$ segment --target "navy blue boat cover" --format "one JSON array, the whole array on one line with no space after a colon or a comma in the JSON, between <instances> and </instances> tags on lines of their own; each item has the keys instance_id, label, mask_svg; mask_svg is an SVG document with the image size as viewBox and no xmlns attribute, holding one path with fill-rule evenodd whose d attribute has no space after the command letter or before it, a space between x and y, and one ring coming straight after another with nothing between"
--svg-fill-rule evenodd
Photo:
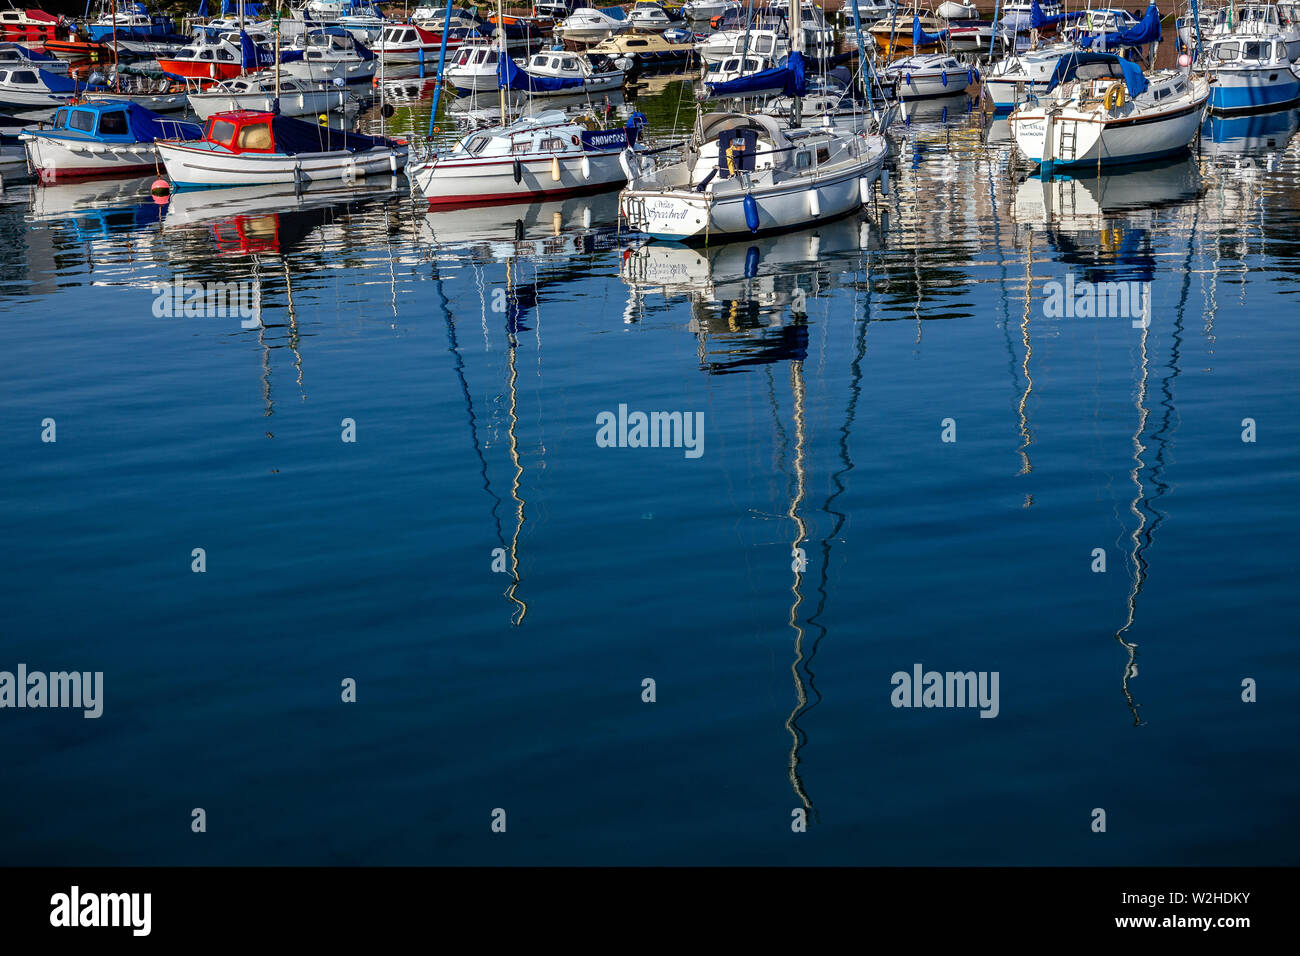
<instances>
[{"instance_id":1,"label":"navy blue boat cover","mask_svg":"<svg viewBox=\"0 0 1300 956\"><path fill-rule=\"evenodd\" d=\"M1129 95L1135 97L1146 91L1149 84L1140 66L1113 53L1077 51L1067 54L1058 61L1048 83L1048 92L1052 91L1060 84L1073 79L1079 67L1097 63L1117 63L1120 67Z\"/></svg>"},{"instance_id":2,"label":"navy blue boat cover","mask_svg":"<svg viewBox=\"0 0 1300 956\"><path fill-rule=\"evenodd\" d=\"M784 66L775 67L729 81L707 84L710 96L735 96L777 90L784 96L801 97L806 94L807 87L805 71L805 61L802 53L795 51L789 54Z\"/></svg>"},{"instance_id":3,"label":"navy blue boat cover","mask_svg":"<svg viewBox=\"0 0 1300 956\"><path fill-rule=\"evenodd\" d=\"M88 85L84 83L79 83L65 75L52 73L38 68L39 78L52 93L69 93L84 92L93 93L106 91L106 87L99 85Z\"/></svg>"},{"instance_id":4,"label":"navy blue boat cover","mask_svg":"<svg viewBox=\"0 0 1300 956\"><path fill-rule=\"evenodd\" d=\"M1031 0L1031 27L1036 30L1040 30L1045 27L1054 26L1058 24L1083 17L1087 11L1081 11L1069 12L1051 16L1045 15L1037 0Z\"/></svg>"},{"instance_id":5,"label":"navy blue boat cover","mask_svg":"<svg viewBox=\"0 0 1300 956\"><path fill-rule=\"evenodd\" d=\"M927 33L922 27L919 17L914 16L913 31L913 44L914 48L918 48L936 44L942 41L948 34L948 30L942 30L938 33L934 34Z\"/></svg>"},{"instance_id":6,"label":"navy blue boat cover","mask_svg":"<svg viewBox=\"0 0 1300 956\"><path fill-rule=\"evenodd\" d=\"M1133 27L1127 30L1104 34L1086 35L1079 40L1086 50L1096 46L1107 49L1124 46L1142 46L1161 40L1161 29L1160 14L1154 2L1148 6L1142 19Z\"/></svg>"},{"instance_id":7,"label":"navy blue boat cover","mask_svg":"<svg viewBox=\"0 0 1300 956\"><path fill-rule=\"evenodd\" d=\"M74 110L86 110L98 113L126 110L130 135L97 135L96 138L108 142L120 142L124 141L147 143L160 139L174 139L193 140L202 137L203 129L200 124L170 120L131 101L107 99L98 99L69 108L69 114ZM99 128L98 121L95 128Z\"/></svg>"},{"instance_id":8,"label":"navy blue boat cover","mask_svg":"<svg viewBox=\"0 0 1300 956\"><path fill-rule=\"evenodd\" d=\"M582 86L583 82L582 78L555 78L534 76L519 68L509 56L501 56L498 61L499 88L532 92L553 92Z\"/></svg>"},{"instance_id":9,"label":"navy blue boat cover","mask_svg":"<svg viewBox=\"0 0 1300 956\"><path fill-rule=\"evenodd\" d=\"M372 148L392 146L392 142L384 138L357 133L351 133L292 118L277 115L271 120L276 152L292 155L304 153L346 150L350 152L366 151Z\"/></svg>"}]
</instances>

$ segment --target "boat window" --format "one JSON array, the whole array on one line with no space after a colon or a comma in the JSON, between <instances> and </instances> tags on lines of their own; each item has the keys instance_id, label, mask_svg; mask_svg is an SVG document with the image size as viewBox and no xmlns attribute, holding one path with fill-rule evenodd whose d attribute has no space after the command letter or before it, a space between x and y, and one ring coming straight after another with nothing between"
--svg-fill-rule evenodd
<instances>
[{"instance_id":1,"label":"boat window","mask_svg":"<svg viewBox=\"0 0 1300 956\"><path fill-rule=\"evenodd\" d=\"M572 58L567 58L563 60L562 68L568 70L577 70L577 65L576 60Z\"/></svg>"},{"instance_id":2,"label":"boat window","mask_svg":"<svg viewBox=\"0 0 1300 956\"><path fill-rule=\"evenodd\" d=\"M70 128L86 132L91 132L94 128L94 113L86 110L76 110L71 113L69 124Z\"/></svg>"},{"instance_id":3,"label":"boat window","mask_svg":"<svg viewBox=\"0 0 1300 956\"><path fill-rule=\"evenodd\" d=\"M128 127L126 113L120 110L116 110L100 114L99 133L113 135L124 135L128 133Z\"/></svg>"},{"instance_id":4,"label":"boat window","mask_svg":"<svg viewBox=\"0 0 1300 956\"><path fill-rule=\"evenodd\" d=\"M211 50L205 49L200 52L197 59L206 60L210 60L214 59L213 53Z\"/></svg>"},{"instance_id":5,"label":"boat window","mask_svg":"<svg viewBox=\"0 0 1300 956\"><path fill-rule=\"evenodd\" d=\"M241 149L257 150L270 149L272 145L270 127L269 123L259 123L245 126L240 130L238 144Z\"/></svg>"},{"instance_id":6,"label":"boat window","mask_svg":"<svg viewBox=\"0 0 1300 956\"><path fill-rule=\"evenodd\" d=\"M551 69L559 70L561 66L561 60L557 57L553 57L550 61L549 65Z\"/></svg>"},{"instance_id":7,"label":"boat window","mask_svg":"<svg viewBox=\"0 0 1300 956\"><path fill-rule=\"evenodd\" d=\"M796 153L795 160L795 165L797 170L803 170L811 167L812 161L812 157L810 152L806 150L802 150Z\"/></svg>"},{"instance_id":8,"label":"boat window","mask_svg":"<svg viewBox=\"0 0 1300 956\"><path fill-rule=\"evenodd\" d=\"M67 109L59 109L56 113L53 123L54 128L61 128L65 127L67 123L68 113Z\"/></svg>"},{"instance_id":9,"label":"boat window","mask_svg":"<svg viewBox=\"0 0 1300 956\"><path fill-rule=\"evenodd\" d=\"M552 152L563 151L565 147L565 140L554 137L549 137L541 141L539 148L540 151L550 151Z\"/></svg>"},{"instance_id":10,"label":"boat window","mask_svg":"<svg viewBox=\"0 0 1300 956\"><path fill-rule=\"evenodd\" d=\"M639 40L629 39L626 44L629 47L643 47L648 45L648 42L644 40Z\"/></svg>"},{"instance_id":11,"label":"boat window","mask_svg":"<svg viewBox=\"0 0 1300 956\"><path fill-rule=\"evenodd\" d=\"M36 83L36 76L34 72L25 70L23 71L14 71L9 76L9 82L21 84L32 84Z\"/></svg>"},{"instance_id":12,"label":"boat window","mask_svg":"<svg viewBox=\"0 0 1300 956\"><path fill-rule=\"evenodd\" d=\"M487 58L486 62L490 64L496 64L498 60L497 50L491 50Z\"/></svg>"},{"instance_id":13,"label":"boat window","mask_svg":"<svg viewBox=\"0 0 1300 956\"><path fill-rule=\"evenodd\" d=\"M1216 47L1216 51L1218 58L1225 61L1235 59L1239 56L1240 46L1237 42L1228 42L1220 44Z\"/></svg>"},{"instance_id":14,"label":"boat window","mask_svg":"<svg viewBox=\"0 0 1300 956\"><path fill-rule=\"evenodd\" d=\"M403 39L407 42L416 40L416 33L412 30L407 30Z\"/></svg>"},{"instance_id":15,"label":"boat window","mask_svg":"<svg viewBox=\"0 0 1300 956\"><path fill-rule=\"evenodd\" d=\"M465 150L471 155L477 156L482 153L490 140L490 137L485 135L476 135L469 138L465 144Z\"/></svg>"},{"instance_id":16,"label":"boat window","mask_svg":"<svg viewBox=\"0 0 1300 956\"><path fill-rule=\"evenodd\" d=\"M1256 60L1261 58L1262 46L1259 42L1247 42L1243 44L1243 59L1249 59Z\"/></svg>"},{"instance_id":17,"label":"boat window","mask_svg":"<svg viewBox=\"0 0 1300 956\"><path fill-rule=\"evenodd\" d=\"M235 129L234 124L226 121L213 120L210 125L209 132L207 138L214 142L228 147L231 146Z\"/></svg>"},{"instance_id":18,"label":"boat window","mask_svg":"<svg viewBox=\"0 0 1300 956\"><path fill-rule=\"evenodd\" d=\"M828 162L830 157L829 147L822 146L817 148L817 158L818 164L822 164Z\"/></svg>"}]
</instances>

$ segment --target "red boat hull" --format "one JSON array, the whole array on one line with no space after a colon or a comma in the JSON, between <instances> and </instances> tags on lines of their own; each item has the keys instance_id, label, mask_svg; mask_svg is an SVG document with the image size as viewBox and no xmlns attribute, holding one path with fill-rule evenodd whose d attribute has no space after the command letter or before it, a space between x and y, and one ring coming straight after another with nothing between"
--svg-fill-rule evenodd
<instances>
[{"instance_id":1,"label":"red boat hull","mask_svg":"<svg viewBox=\"0 0 1300 956\"><path fill-rule=\"evenodd\" d=\"M230 79L241 75L240 63L228 62L201 61L189 59L160 59L158 63L161 70L188 78L218 80Z\"/></svg>"}]
</instances>

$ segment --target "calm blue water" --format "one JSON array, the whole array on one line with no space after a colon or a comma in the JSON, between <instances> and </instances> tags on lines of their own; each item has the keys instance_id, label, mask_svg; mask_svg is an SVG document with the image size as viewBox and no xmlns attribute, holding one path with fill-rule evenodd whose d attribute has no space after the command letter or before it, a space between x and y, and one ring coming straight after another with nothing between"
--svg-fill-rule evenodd
<instances>
[{"instance_id":1,"label":"calm blue water","mask_svg":"<svg viewBox=\"0 0 1300 956\"><path fill-rule=\"evenodd\" d=\"M199 194L158 209L139 182L4 190L0 357L1 669L104 671L104 714L0 709L4 863L380 863L1293 864L1300 861L1295 542L1300 342L1300 147L1294 114L1208 127L1199 157L1120 175L1044 184L1014 163L1005 130L957 109L922 113L897 132L892 194L866 217L791 236L700 251L633 244L614 230L614 198L426 215L401 180L345 195ZM999 710L891 707L891 674L924 669L999 672ZM629 410L703 412L704 450L596 447L596 414ZM1150 282L1150 322L1046 314L1047 282ZM258 317L155 317L153 285L176 279L251 282ZM207 833L190 832L194 807L206 809ZM1258 682L1258 703L1241 701L1243 678ZM491 832L493 809L507 811L507 833ZM343 679L356 679L357 702L340 701ZM808 812L807 833L791 832L793 810ZM1107 811L1106 833L1091 832L1094 807ZM192 549L206 549L206 572L191 572ZM56 420L57 442L40 441L44 418Z\"/></svg>"}]
</instances>

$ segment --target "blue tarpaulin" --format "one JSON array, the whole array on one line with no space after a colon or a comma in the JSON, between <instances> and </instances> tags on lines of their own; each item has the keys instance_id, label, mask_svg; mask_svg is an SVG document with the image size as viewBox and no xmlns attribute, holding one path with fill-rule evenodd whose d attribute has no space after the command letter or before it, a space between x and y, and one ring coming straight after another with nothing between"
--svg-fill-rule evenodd
<instances>
[{"instance_id":1,"label":"blue tarpaulin","mask_svg":"<svg viewBox=\"0 0 1300 956\"><path fill-rule=\"evenodd\" d=\"M1120 74L1123 78L1130 96L1135 97L1146 91L1149 84L1139 65L1112 53L1079 51L1067 54L1059 60L1048 82L1047 92L1054 90L1058 85L1073 79L1079 67L1095 64L1118 64Z\"/></svg>"},{"instance_id":2,"label":"blue tarpaulin","mask_svg":"<svg viewBox=\"0 0 1300 956\"><path fill-rule=\"evenodd\" d=\"M1104 34L1088 35L1080 38L1080 43L1083 48L1090 49L1094 47L1109 49L1126 46L1142 46L1161 40L1161 29L1160 14L1155 4L1151 2L1142 19L1133 27L1127 30Z\"/></svg>"},{"instance_id":3,"label":"blue tarpaulin","mask_svg":"<svg viewBox=\"0 0 1300 956\"><path fill-rule=\"evenodd\" d=\"M273 65L275 56L269 51L260 49L252 40L246 31L240 30L240 40L242 59L242 67L247 70L254 70Z\"/></svg>"},{"instance_id":4,"label":"blue tarpaulin","mask_svg":"<svg viewBox=\"0 0 1300 956\"><path fill-rule=\"evenodd\" d=\"M1037 0L1032 0L1031 7L1031 27L1036 30L1040 30L1046 27L1054 26L1058 24L1083 17L1087 11L1078 11L1049 16L1044 14Z\"/></svg>"},{"instance_id":5,"label":"blue tarpaulin","mask_svg":"<svg viewBox=\"0 0 1300 956\"><path fill-rule=\"evenodd\" d=\"M106 88L101 85L89 85L78 82L65 75L52 73L38 68L39 79L52 93L99 92L103 92Z\"/></svg>"},{"instance_id":6,"label":"blue tarpaulin","mask_svg":"<svg viewBox=\"0 0 1300 956\"><path fill-rule=\"evenodd\" d=\"M927 33L922 27L919 17L914 16L913 29L913 44L914 48L918 48L937 44L947 37L948 31L943 29L939 33L933 34Z\"/></svg>"},{"instance_id":7,"label":"blue tarpaulin","mask_svg":"<svg viewBox=\"0 0 1300 956\"><path fill-rule=\"evenodd\" d=\"M357 133L351 133L288 117L276 115L271 120L274 143L276 153L293 155L303 153L346 150L350 152L365 151L375 147L391 145L389 140Z\"/></svg>"},{"instance_id":8,"label":"blue tarpaulin","mask_svg":"<svg viewBox=\"0 0 1300 956\"><path fill-rule=\"evenodd\" d=\"M498 61L499 88L533 92L553 92L583 86L583 78L562 78L534 76L519 68L509 56L501 56Z\"/></svg>"},{"instance_id":9,"label":"blue tarpaulin","mask_svg":"<svg viewBox=\"0 0 1300 956\"><path fill-rule=\"evenodd\" d=\"M59 59L52 54L42 51L36 51L22 45L15 43L8 46L10 48L16 50L20 56L32 61L56 61Z\"/></svg>"},{"instance_id":10,"label":"blue tarpaulin","mask_svg":"<svg viewBox=\"0 0 1300 956\"><path fill-rule=\"evenodd\" d=\"M258 3L244 2L242 5L245 18L260 18L264 3ZM239 10L240 4L236 3L231 0L223 0L222 7L222 16L237 16Z\"/></svg>"},{"instance_id":11,"label":"blue tarpaulin","mask_svg":"<svg viewBox=\"0 0 1300 956\"><path fill-rule=\"evenodd\" d=\"M725 82L707 84L710 96L740 96L752 93L762 93L778 91L785 96L805 96L807 88L804 57L801 52L795 51L789 54L784 65Z\"/></svg>"}]
</instances>

